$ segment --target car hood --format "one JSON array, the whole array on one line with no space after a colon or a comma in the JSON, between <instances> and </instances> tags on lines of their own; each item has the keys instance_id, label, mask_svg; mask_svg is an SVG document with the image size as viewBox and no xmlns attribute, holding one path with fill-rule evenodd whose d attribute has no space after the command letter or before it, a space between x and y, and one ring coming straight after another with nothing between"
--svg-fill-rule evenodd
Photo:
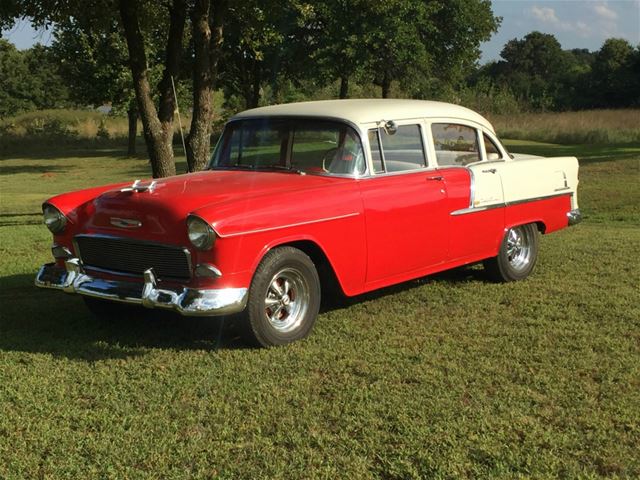
<instances>
[{"instance_id":1,"label":"car hood","mask_svg":"<svg viewBox=\"0 0 640 480\"><path fill-rule=\"evenodd\" d=\"M107 191L96 197L92 203L92 212L87 216L87 230L107 230L111 233L127 231L138 234L164 235L174 231L177 225L184 225L187 214L206 207L214 207L218 204L227 204L231 201L253 199L269 195L276 195L299 190L313 189L341 179L312 175L303 175L286 172L206 171L156 180L152 189L136 191L121 186ZM152 181L143 181L140 185L147 186Z\"/></svg>"}]
</instances>

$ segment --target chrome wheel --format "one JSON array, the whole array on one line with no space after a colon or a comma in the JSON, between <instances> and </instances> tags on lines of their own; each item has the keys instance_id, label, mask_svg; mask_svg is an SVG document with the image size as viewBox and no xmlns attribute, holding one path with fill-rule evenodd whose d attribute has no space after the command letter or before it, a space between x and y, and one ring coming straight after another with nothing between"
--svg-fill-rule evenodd
<instances>
[{"instance_id":1,"label":"chrome wheel","mask_svg":"<svg viewBox=\"0 0 640 480\"><path fill-rule=\"evenodd\" d=\"M507 232L506 245L506 251L507 259L512 268L518 271L525 270L529 265L532 259L532 241L530 237L530 229L522 227L516 227L511 229Z\"/></svg>"},{"instance_id":2,"label":"chrome wheel","mask_svg":"<svg viewBox=\"0 0 640 480\"><path fill-rule=\"evenodd\" d=\"M309 306L309 286L302 273L295 269L291 268L284 268L276 273L271 280L266 291L264 302L264 313L269 324L276 330L282 333L286 333L296 329L304 319Z\"/></svg>"}]
</instances>

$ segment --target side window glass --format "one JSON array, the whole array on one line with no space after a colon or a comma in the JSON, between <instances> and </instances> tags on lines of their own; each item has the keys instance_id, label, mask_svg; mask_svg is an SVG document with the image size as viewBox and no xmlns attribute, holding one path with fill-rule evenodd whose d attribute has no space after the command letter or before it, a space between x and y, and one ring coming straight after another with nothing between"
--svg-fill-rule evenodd
<instances>
[{"instance_id":1,"label":"side window glass","mask_svg":"<svg viewBox=\"0 0 640 480\"><path fill-rule=\"evenodd\" d=\"M394 172L419 169L426 167L424 148L422 141L422 137L419 125L405 125L397 128L396 134L390 135L382 130L380 134L382 141L382 150L384 157L384 163L387 172Z\"/></svg>"},{"instance_id":2,"label":"side window glass","mask_svg":"<svg viewBox=\"0 0 640 480\"><path fill-rule=\"evenodd\" d=\"M485 152L487 160L491 161L492 160L498 160L502 157L500 151L496 145L487 135L483 133L483 137L485 148Z\"/></svg>"},{"instance_id":3,"label":"side window glass","mask_svg":"<svg viewBox=\"0 0 640 480\"><path fill-rule=\"evenodd\" d=\"M384 165L383 167L381 152L377 129L372 129L368 131L368 138L371 150L374 173L378 174L384 172Z\"/></svg>"},{"instance_id":4,"label":"side window glass","mask_svg":"<svg viewBox=\"0 0 640 480\"><path fill-rule=\"evenodd\" d=\"M431 126L437 161L439 166L459 165L466 165L480 160L477 132L476 129L465 125L453 124L436 123Z\"/></svg>"}]
</instances>

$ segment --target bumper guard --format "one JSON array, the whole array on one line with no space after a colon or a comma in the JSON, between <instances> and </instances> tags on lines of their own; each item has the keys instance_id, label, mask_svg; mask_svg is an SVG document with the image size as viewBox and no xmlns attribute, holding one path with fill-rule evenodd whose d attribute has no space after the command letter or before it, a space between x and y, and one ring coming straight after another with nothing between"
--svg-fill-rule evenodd
<instances>
[{"instance_id":1,"label":"bumper guard","mask_svg":"<svg viewBox=\"0 0 640 480\"><path fill-rule=\"evenodd\" d=\"M171 309L184 316L216 316L237 313L243 310L247 303L247 288L201 289L184 288L175 290L158 288L155 275L152 269L144 271L144 283L99 279L86 274L79 259L72 258L65 261L65 268L59 267L53 263L42 265L34 281L37 287L55 289L101 299L143 306L149 308Z\"/></svg>"},{"instance_id":2,"label":"bumper guard","mask_svg":"<svg viewBox=\"0 0 640 480\"><path fill-rule=\"evenodd\" d=\"M569 211L567 214L568 222L568 226L572 226L577 224L581 222L582 220L582 216L580 210L581 209L576 209Z\"/></svg>"}]
</instances>

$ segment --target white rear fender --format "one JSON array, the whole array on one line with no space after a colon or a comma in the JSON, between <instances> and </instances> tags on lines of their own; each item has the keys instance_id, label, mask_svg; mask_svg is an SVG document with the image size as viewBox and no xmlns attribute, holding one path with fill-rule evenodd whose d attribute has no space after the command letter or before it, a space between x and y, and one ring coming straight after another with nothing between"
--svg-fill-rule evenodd
<instances>
[{"instance_id":1,"label":"white rear fender","mask_svg":"<svg viewBox=\"0 0 640 480\"><path fill-rule=\"evenodd\" d=\"M557 157L549 158L529 156L520 156L506 161L480 162L469 166L473 176L472 195L472 208L507 205L524 201L565 194L572 194L572 209L577 209L578 163L576 157Z\"/></svg>"}]
</instances>

